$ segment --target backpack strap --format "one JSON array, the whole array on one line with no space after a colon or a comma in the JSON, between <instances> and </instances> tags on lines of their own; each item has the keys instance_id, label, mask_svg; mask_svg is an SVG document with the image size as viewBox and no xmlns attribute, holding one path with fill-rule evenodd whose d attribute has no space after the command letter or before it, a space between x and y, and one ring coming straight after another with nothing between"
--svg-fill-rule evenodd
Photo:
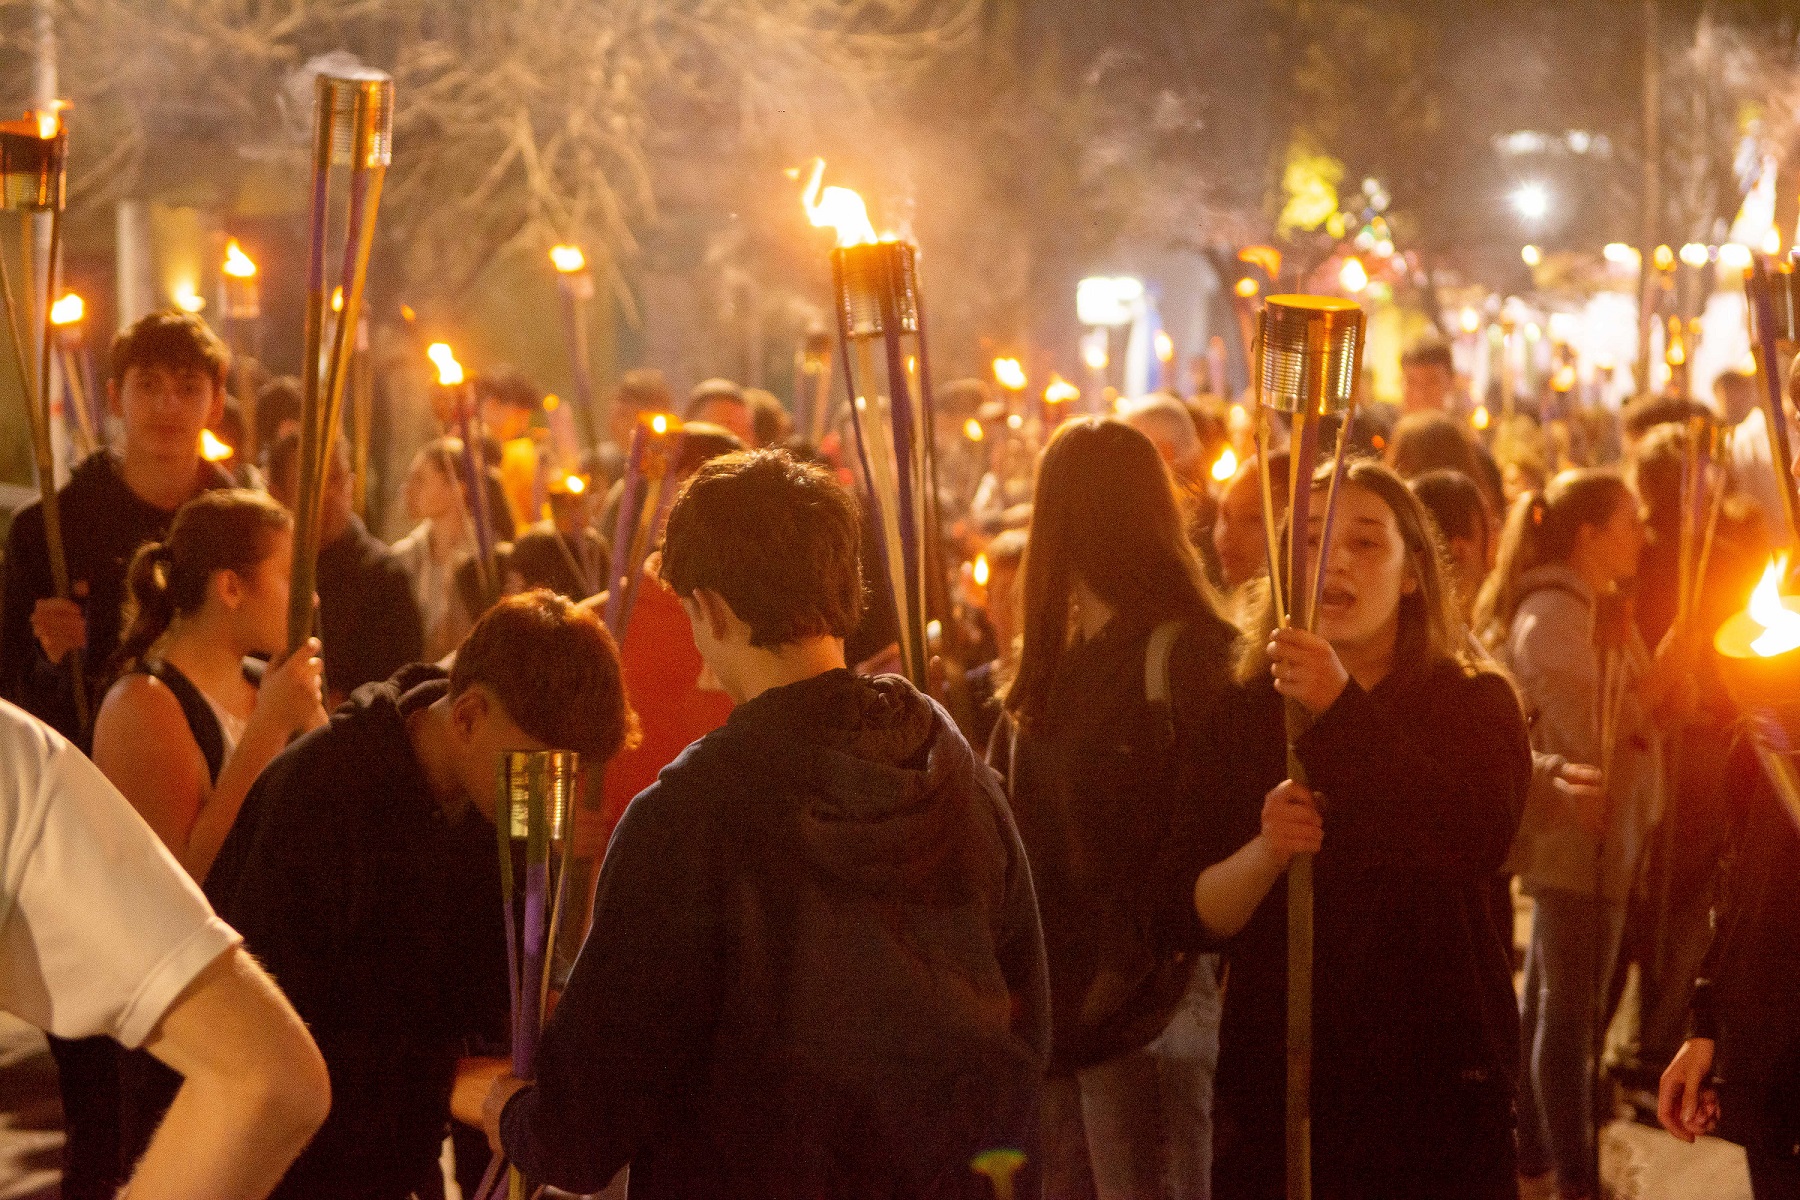
<instances>
[{"instance_id":1,"label":"backpack strap","mask_svg":"<svg viewBox=\"0 0 1800 1200\"><path fill-rule=\"evenodd\" d=\"M210 781L216 784L225 756L224 738L217 716L203 694L180 670L165 662L158 660L143 665L142 671L165 685L178 701L190 731L201 751L208 769Z\"/></svg>"},{"instance_id":2,"label":"backpack strap","mask_svg":"<svg viewBox=\"0 0 1800 1200\"><path fill-rule=\"evenodd\" d=\"M1185 627L1183 621L1171 620L1159 624L1152 632L1147 644L1145 668L1145 691L1146 699L1162 720L1165 739L1171 743L1175 739L1174 715L1170 668L1173 649Z\"/></svg>"}]
</instances>

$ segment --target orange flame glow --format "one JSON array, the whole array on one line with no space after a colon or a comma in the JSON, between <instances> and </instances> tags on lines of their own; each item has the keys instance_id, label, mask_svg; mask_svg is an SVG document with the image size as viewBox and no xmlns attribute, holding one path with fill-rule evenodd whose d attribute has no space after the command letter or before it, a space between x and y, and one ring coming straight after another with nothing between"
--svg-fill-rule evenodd
<instances>
[{"instance_id":1,"label":"orange flame glow","mask_svg":"<svg viewBox=\"0 0 1800 1200\"><path fill-rule=\"evenodd\" d=\"M81 321L85 313L85 306L81 297L74 293L68 293L53 303L50 315L51 323L56 326L65 326Z\"/></svg>"},{"instance_id":2,"label":"orange flame glow","mask_svg":"<svg viewBox=\"0 0 1800 1200\"><path fill-rule=\"evenodd\" d=\"M570 244L562 244L551 247L549 254L554 267L559 273L570 274L583 270L586 264L584 254L578 246Z\"/></svg>"},{"instance_id":3,"label":"orange flame glow","mask_svg":"<svg viewBox=\"0 0 1800 1200\"><path fill-rule=\"evenodd\" d=\"M222 269L223 274L232 278L247 279L255 276L257 272L257 265L243 250L237 239L233 238L227 242L225 259Z\"/></svg>"},{"instance_id":4,"label":"orange flame glow","mask_svg":"<svg viewBox=\"0 0 1800 1200\"><path fill-rule=\"evenodd\" d=\"M1050 382L1044 391L1044 398L1047 403L1054 405L1071 402L1080 399L1080 389L1057 375L1052 374Z\"/></svg>"},{"instance_id":5,"label":"orange flame glow","mask_svg":"<svg viewBox=\"0 0 1800 1200\"><path fill-rule=\"evenodd\" d=\"M1211 475L1214 480L1221 483L1228 482L1235 476L1239 467L1238 457L1233 447L1227 446L1223 450L1211 468Z\"/></svg>"},{"instance_id":6,"label":"orange flame glow","mask_svg":"<svg viewBox=\"0 0 1800 1200\"><path fill-rule=\"evenodd\" d=\"M965 423L963 428L964 436L971 442L981 442L985 436L985 432L981 423L978 419L971 417Z\"/></svg>"},{"instance_id":7,"label":"orange flame glow","mask_svg":"<svg viewBox=\"0 0 1800 1200\"><path fill-rule=\"evenodd\" d=\"M464 382L464 370L455 358L452 349L447 343L431 343L427 350L427 356L437 367L439 384L443 386L455 386Z\"/></svg>"},{"instance_id":8,"label":"orange flame glow","mask_svg":"<svg viewBox=\"0 0 1800 1200\"><path fill-rule=\"evenodd\" d=\"M804 207L811 224L817 227L830 227L836 230L839 247L873 243L878 240L861 197L853 190L834 186L820 189L825 165L823 158L815 158L809 182L802 198Z\"/></svg>"},{"instance_id":9,"label":"orange flame glow","mask_svg":"<svg viewBox=\"0 0 1800 1200\"><path fill-rule=\"evenodd\" d=\"M990 577L990 565L985 553L977 555L973 563L971 575L973 581L976 585L984 587L988 584Z\"/></svg>"},{"instance_id":10,"label":"orange flame glow","mask_svg":"<svg viewBox=\"0 0 1800 1200\"><path fill-rule=\"evenodd\" d=\"M210 429L202 429L200 455L206 462L217 463L230 458L234 452L232 447L219 438Z\"/></svg>"},{"instance_id":11,"label":"orange flame glow","mask_svg":"<svg viewBox=\"0 0 1800 1200\"><path fill-rule=\"evenodd\" d=\"M1751 643L1751 650L1760 657L1774 657L1800 648L1800 613L1789 607L1789 601L1781 595L1781 584L1786 574L1788 555L1784 554L1771 560L1749 601L1747 612L1752 621L1763 627L1764 632Z\"/></svg>"},{"instance_id":12,"label":"orange flame glow","mask_svg":"<svg viewBox=\"0 0 1800 1200\"><path fill-rule=\"evenodd\" d=\"M994 359L992 367L996 380L1002 386L1012 390L1023 390L1027 384L1027 377L1018 358L1004 357Z\"/></svg>"}]
</instances>

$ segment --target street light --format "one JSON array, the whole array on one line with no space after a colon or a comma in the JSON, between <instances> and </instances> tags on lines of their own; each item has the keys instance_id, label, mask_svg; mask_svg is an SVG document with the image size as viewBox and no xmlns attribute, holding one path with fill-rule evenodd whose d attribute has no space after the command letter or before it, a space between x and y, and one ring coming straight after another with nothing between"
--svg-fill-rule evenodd
<instances>
[{"instance_id":1,"label":"street light","mask_svg":"<svg viewBox=\"0 0 1800 1200\"><path fill-rule=\"evenodd\" d=\"M1511 202L1520 216L1528 222L1537 222L1542 220L1548 215L1550 204L1550 194L1546 184L1536 180L1523 183L1514 189L1510 197Z\"/></svg>"}]
</instances>

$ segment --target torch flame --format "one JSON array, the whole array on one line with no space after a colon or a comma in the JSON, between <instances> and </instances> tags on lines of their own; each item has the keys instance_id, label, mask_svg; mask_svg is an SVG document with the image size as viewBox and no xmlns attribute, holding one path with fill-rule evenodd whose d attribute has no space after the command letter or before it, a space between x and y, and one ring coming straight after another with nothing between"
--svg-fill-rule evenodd
<instances>
[{"instance_id":1,"label":"torch flame","mask_svg":"<svg viewBox=\"0 0 1800 1200\"><path fill-rule=\"evenodd\" d=\"M1078 400L1080 396L1080 389L1057 375L1053 373L1044 393L1044 398L1047 403L1054 405Z\"/></svg>"},{"instance_id":2,"label":"torch flame","mask_svg":"<svg viewBox=\"0 0 1800 1200\"><path fill-rule=\"evenodd\" d=\"M340 286L334 288L331 298L331 308L334 313L341 312L343 308L343 288Z\"/></svg>"},{"instance_id":3,"label":"torch flame","mask_svg":"<svg viewBox=\"0 0 1800 1200\"><path fill-rule=\"evenodd\" d=\"M47 111L35 111L32 115L36 122L40 139L49 140L55 138L61 130L62 124L60 117L60 111L68 106L68 102L61 100L54 100Z\"/></svg>"},{"instance_id":4,"label":"torch flame","mask_svg":"<svg viewBox=\"0 0 1800 1200\"><path fill-rule=\"evenodd\" d=\"M1002 386L1012 390L1023 390L1028 382L1022 366L1018 358L995 358L992 365L995 378Z\"/></svg>"},{"instance_id":5,"label":"torch flame","mask_svg":"<svg viewBox=\"0 0 1800 1200\"><path fill-rule=\"evenodd\" d=\"M549 254L554 267L559 273L570 274L581 271L585 266L585 256L578 246L570 244L562 244L551 247Z\"/></svg>"},{"instance_id":6,"label":"torch flame","mask_svg":"<svg viewBox=\"0 0 1800 1200\"><path fill-rule=\"evenodd\" d=\"M1259 282L1253 278L1246 276L1238 281L1234 289L1237 296L1246 299L1256 296L1260 290Z\"/></svg>"},{"instance_id":7,"label":"torch flame","mask_svg":"<svg viewBox=\"0 0 1800 1200\"><path fill-rule=\"evenodd\" d=\"M254 277L257 272L257 265L243 250L237 239L233 238L227 242L225 261L221 270L227 276L243 279Z\"/></svg>"},{"instance_id":8,"label":"torch flame","mask_svg":"<svg viewBox=\"0 0 1800 1200\"><path fill-rule=\"evenodd\" d=\"M1490 426L1491 416L1485 404L1476 406L1471 415L1471 423L1474 429L1478 431L1486 430Z\"/></svg>"},{"instance_id":9,"label":"torch flame","mask_svg":"<svg viewBox=\"0 0 1800 1200\"><path fill-rule=\"evenodd\" d=\"M983 427L978 419L971 417L965 423L963 430L965 437L972 442L980 442L984 439L985 433Z\"/></svg>"},{"instance_id":10,"label":"torch flame","mask_svg":"<svg viewBox=\"0 0 1800 1200\"><path fill-rule=\"evenodd\" d=\"M427 356L437 367L439 385L452 386L463 383L465 377L463 369L454 356L452 349L447 343L431 343L427 350Z\"/></svg>"},{"instance_id":11,"label":"torch flame","mask_svg":"<svg viewBox=\"0 0 1800 1200\"><path fill-rule=\"evenodd\" d=\"M809 220L816 227L830 227L836 230L840 248L873 243L878 240L861 197L852 190L835 186L820 189L825 164L823 158L816 158L808 185L803 194L803 204Z\"/></svg>"},{"instance_id":12,"label":"torch flame","mask_svg":"<svg viewBox=\"0 0 1800 1200\"><path fill-rule=\"evenodd\" d=\"M1173 360L1175 353L1174 343L1170 335L1166 331L1158 330L1154 337L1154 345L1156 356L1161 362L1167 363Z\"/></svg>"},{"instance_id":13,"label":"torch flame","mask_svg":"<svg viewBox=\"0 0 1800 1200\"><path fill-rule=\"evenodd\" d=\"M986 587L990 578L990 564L984 552L976 556L972 567L971 576L974 583L978 586Z\"/></svg>"},{"instance_id":14,"label":"torch flame","mask_svg":"<svg viewBox=\"0 0 1800 1200\"><path fill-rule=\"evenodd\" d=\"M667 434L672 428L678 427L678 422L666 414L659 413L652 416L649 421L649 425L652 432L657 435Z\"/></svg>"},{"instance_id":15,"label":"torch flame","mask_svg":"<svg viewBox=\"0 0 1800 1200\"><path fill-rule=\"evenodd\" d=\"M204 309L206 302L191 281L181 281L172 288L171 294L174 304L182 311L195 315Z\"/></svg>"},{"instance_id":16,"label":"torch flame","mask_svg":"<svg viewBox=\"0 0 1800 1200\"><path fill-rule=\"evenodd\" d=\"M201 456L206 462L217 463L230 458L234 452L232 447L219 438L209 429L203 429L201 433Z\"/></svg>"},{"instance_id":17,"label":"torch flame","mask_svg":"<svg viewBox=\"0 0 1800 1200\"><path fill-rule=\"evenodd\" d=\"M1214 480L1222 483L1230 481L1236 474L1239 467L1238 457L1233 447L1227 446L1223 450L1211 468L1211 475Z\"/></svg>"},{"instance_id":18,"label":"torch flame","mask_svg":"<svg viewBox=\"0 0 1800 1200\"><path fill-rule=\"evenodd\" d=\"M1772 559L1751 596L1747 610L1749 617L1766 631L1751 643L1752 652L1761 657L1774 657L1800 648L1800 613L1788 608L1780 592L1781 583L1787 573L1788 554Z\"/></svg>"},{"instance_id":19,"label":"torch flame","mask_svg":"<svg viewBox=\"0 0 1800 1200\"><path fill-rule=\"evenodd\" d=\"M565 481L565 485L568 492L573 495L579 495L586 491L586 482L578 475L570 474Z\"/></svg>"},{"instance_id":20,"label":"torch flame","mask_svg":"<svg viewBox=\"0 0 1800 1200\"><path fill-rule=\"evenodd\" d=\"M58 326L64 326L78 322L83 319L85 308L83 300L78 294L69 293L55 301L51 308L51 324Z\"/></svg>"}]
</instances>

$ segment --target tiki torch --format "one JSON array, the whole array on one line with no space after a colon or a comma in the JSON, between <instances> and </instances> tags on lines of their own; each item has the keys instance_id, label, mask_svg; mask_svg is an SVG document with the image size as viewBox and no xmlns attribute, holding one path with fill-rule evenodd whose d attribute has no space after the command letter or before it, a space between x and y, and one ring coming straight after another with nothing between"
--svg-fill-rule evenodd
<instances>
[{"instance_id":1,"label":"tiki torch","mask_svg":"<svg viewBox=\"0 0 1800 1200\"><path fill-rule=\"evenodd\" d=\"M1263 495L1271 596L1277 621L1282 627L1314 628L1327 557L1365 335L1365 315L1358 305L1340 299L1306 295L1269 296L1258 321L1254 381L1258 394L1257 457ZM1288 872L1288 994L1286 1119L1287 1193L1290 1200L1307 1200L1311 1197L1310 1128L1313 938L1313 883L1311 855L1295 856ZM1338 418L1316 561L1308 562L1307 535L1322 421L1327 415ZM1278 529L1268 446L1275 412L1287 415L1290 432L1290 465L1286 481L1289 533L1284 547ZM1289 776L1297 782L1307 782L1295 746L1312 721L1304 707L1290 697L1285 703Z\"/></svg>"},{"instance_id":2,"label":"tiki torch","mask_svg":"<svg viewBox=\"0 0 1800 1200\"><path fill-rule=\"evenodd\" d=\"M1735 614L1720 627L1714 639L1727 692L1746 721L1759 762L1784 809L1800 830L1800 775L1794 755L1800 752L1800 598L1781 594L1788 567L1788 554L1772 558L1744 611Z\"/></svg>"},{"instance_id":3,"label":"tiki torch","mask_svg":"<svg viewBox=\"0 0 1800 1200\"><path fill-rule=\"evenodd\" d=\"M548 254L557 273L566 343L570 357L577 403L590 431L590 446L598 447L601 425L595 412L585 310L585 305L594 295L594 282L582 249L574 244L561 244L551 248Z\"/></svg>"},{"instance_id":4,"label":"tiki torch","mask_svg":"<svg viewBox=\"0 0 1800 1200\"><path fill-rule=\"evenodd\" d=\"M297 648L311 633L324 481L334 438L338 435L342 402L361 312L378 205L392 146L393 82L387 74L365 69L339 75L321 73L316 80L310 219L310 246L305 336L299 482L296 494L295 538L288 626L289 649ZM334 167L348 167L349 177L343 217L344 237L338 281L342 296L340 312L328 312L327 264ZM328 323L331 331L328 357L324 347Z\"/></svg>"},{"instance_id":5,"label":"tiki torch","mask_svg":"<svg viewBox=\"0 0 1800 1200\"><path fill-rule=\"evenodd\" d=\"M85 303L80 295L70 292L57 299L50 309L50 323L53 329L54 349L66 393L68 409L73 412L81 456L85 457L100 447L100 416L90 404L90 393L79 352L81 345L81 323L85 316Z\"/></svg>"},{"instance_id":6,"label":"tiki torch","mask_svg":"<svg viewBox=\"0 0 1800 1200\"><path fill-rule=\"evenodd\" d=\"M243 365L247 333L252 354L258 350L254 335L255 327L261 316L260 287L257 264L248 256L236 238L227 241L220 277L220 313L234 362L238 367L239 403L244 425L242 453L245 462L254 463L258 460L256 405L256 389Z\"/></svg>"},{"instance_id":7,"label":"tiki torch","mask_svg":"<svg viewBox=\"0 0 1800 1200\"><path fill-rule=\"evenodd\" d=\"M830 412L831 356L830 333L820 327L807 331L796 356L796 412L801 416L800 427L809 443L815 447L820 445L827 430Z\"/></svg>"},{"instance_id":8,"label":"tiki torch","mask_svg":"<svg viewBox=\"0 0 1800 1200\"><path fill-rule=\"evenodd\" d=\"M51 434L49 377L54 325L51 309L56 292L66 191L67 130L54 106L51 111L29 113L19 121L0 123L0 202L21 212L22 245L26 248L28 290L35 286L35 271L29 263L35 215L50 213L50 234L40 341L35 361L27 351L4 254L0 254L0 294L4 299L9 333L24 389L39 488L47 557L57 598L70 598L70 582L60 520ZM68 656L77 720L86 729L89 705L79 650Z\"/></svg>"},{"instance_id":9,"label":"tiki torch","mask_svg":"<svg viewBox=\"0 0 1800 1200\"><path fill-rule=\"evenodd\" d=\"M480 440L481 430L464 370L448 344L439 342L428 345L427 356L437 369L438 396L434 408L442 424L455 428L462 445L462 468L465 508L472 524L477 546L477 562L482 605L491 604L498 596L500 582L497 569L494 532L487 506L486 472Z\"/></svg>"},{"instance_id":10,"label":"tiki torch","mask_svg":"<svg viewBox=\"0 0 1800 1200\"><path fill-rule=\"evenodd\" d=\"M505 752L501 757L495 815L508 960L511 1025L511 1072L523 1081L533 1078L535 1059L549 1007L550 971L562 909L567 898L572 837L572 806L579 768L578 753L554 750L534 752ZM526 1194L517 1170L496 1154L475 1194L476 1200Z\"/></svg>"},{"instance_id":11,"label":"tiki torch","mask_svg":"<svg viewBox=\"0 0 1800 1200\"><path fill-rule=\"evenodd\" d=\"M675 495L675 469L685 437L680 420L671 415L661 413L644 415L635 426L627 454L613 538L611 577L603 620L616 643L622 646L641 580L643 565L661 532Z\"/></svg>"},{"instance_id":12,"label":"tiki torch","mask_svg":"<svg viewBox=\"0 0 1800 1200\"><path fill-rule=\"evenodd\" d=\"M1788 526L1788 541L1800 545L1800 496L1788 464L1793 462L1780 376L1778 354L1784 349L1790 353L1800 341L1800 277L1792 260L1772 265L1759 255L1753 259L1751 273L1746 280L1756 364L1764 383L1764 408L1774 464Z\"/></svg>"}]
</instances>

